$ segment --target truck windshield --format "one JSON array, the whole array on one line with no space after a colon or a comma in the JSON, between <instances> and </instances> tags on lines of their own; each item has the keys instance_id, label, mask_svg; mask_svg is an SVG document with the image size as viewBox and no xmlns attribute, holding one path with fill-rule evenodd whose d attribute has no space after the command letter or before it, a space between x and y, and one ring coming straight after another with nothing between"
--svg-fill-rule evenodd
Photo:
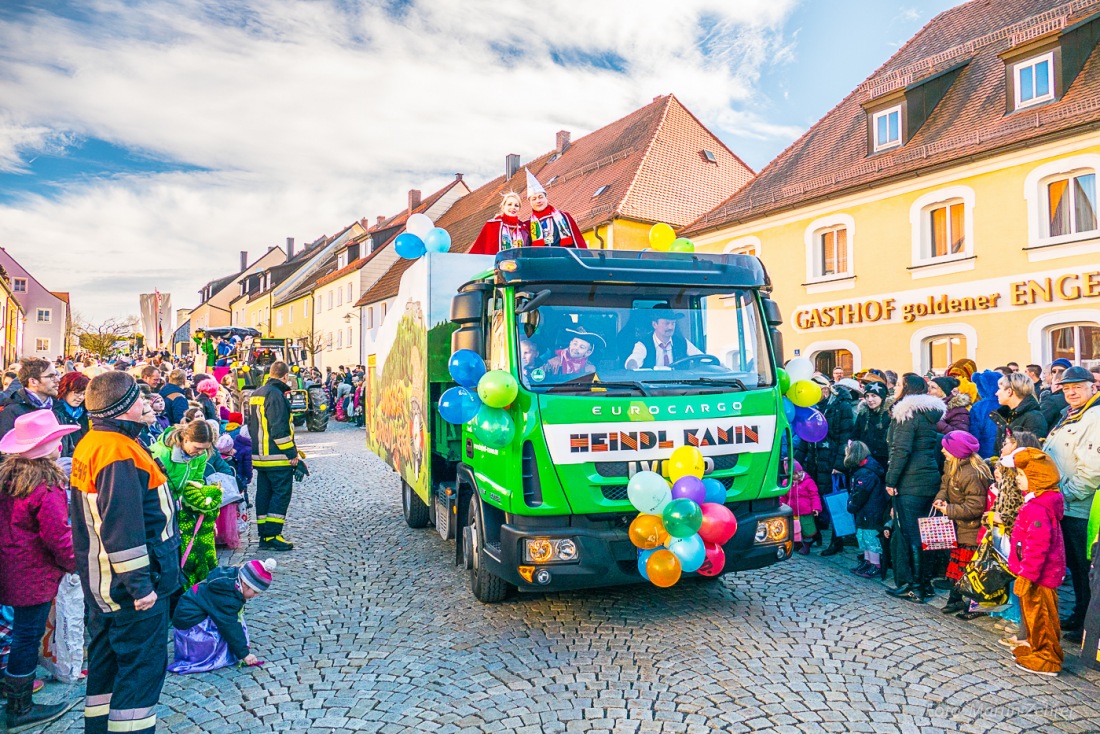
<instances>
[{"instance_id":1,"label":"truck windshield","mask_svg":"<svg viewBox=\"0 0 1100 734\"><path fill-rule=\"evenodd\" d=\"M603 286L550 285L545 290L517 295L517 324L522 384L534 392L594 392L620 395L625 390L645 393L657 389L663 394L714 389L747 390L775 384L767 336L754 289L704 290ZM525 311L522 304L525 300L538 306Z\"/></svg>"}]
</instances>

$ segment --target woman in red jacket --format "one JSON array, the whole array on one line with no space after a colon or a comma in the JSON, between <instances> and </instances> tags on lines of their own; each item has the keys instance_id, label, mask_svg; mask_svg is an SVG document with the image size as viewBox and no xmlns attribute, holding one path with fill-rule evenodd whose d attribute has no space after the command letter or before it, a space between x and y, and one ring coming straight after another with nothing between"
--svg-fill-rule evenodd
<instances>
[{"instance_id":1,"label":"woman in red jacket","mask_svg":"<svg viewBox=\"0 0 1100 734\"><path fill-rule=\"evenodd\" d=\"M72 535L69 525L64 473L56 461L61 455L62 437L80 429L77 425L61 426L51 410L37 410L17 418L11 431L0 440L0 452L7 456L0 466L0 603L14 608L13 636L4 683L7 690L7 726L12 729L48 722L60 716L74 704L39 705L32 702L32 695L39 648L52 602L56 595L63 575L76 571Z\"/></svg>"},{"instance_id":2,"label":"woman in red jacket","mask_svg":"<svg viewBox=\"0 0 1100 734\"><path fill-rule=\"evenodd\" d=\"M502 195L499 214L485 223L469 253L494 255L501 251L531 244L530 233L527 221L519 219L521 200L519 194L512 192L507 192Z\"/></svg>"}]
</instances>

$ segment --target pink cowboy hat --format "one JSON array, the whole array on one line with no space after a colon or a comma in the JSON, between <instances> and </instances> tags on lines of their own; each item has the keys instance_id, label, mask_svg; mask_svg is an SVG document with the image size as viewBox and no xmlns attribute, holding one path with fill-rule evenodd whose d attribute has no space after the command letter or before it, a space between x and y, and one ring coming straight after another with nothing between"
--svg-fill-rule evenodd
<instances>
[{"instance_id":1,"label":"pink cowboy hat","mask_svg":"<svg viewBox=\"0 0 1100 734\"><path fill-rule=\"evenodd\" d=\"M61 426L52 410L43 409L22 415L15 420L13 429L0 439L0 453L11 455L15 454L30 459L41 458L49 454L59 447L60 438L81 429L80 426L72 425Z\"/></svg>"}]
</instances>

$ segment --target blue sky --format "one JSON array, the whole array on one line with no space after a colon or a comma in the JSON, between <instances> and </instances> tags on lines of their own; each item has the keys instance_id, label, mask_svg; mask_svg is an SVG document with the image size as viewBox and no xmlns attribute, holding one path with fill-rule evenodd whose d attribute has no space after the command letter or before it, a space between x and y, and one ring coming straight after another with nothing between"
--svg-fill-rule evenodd
<instances>
[{"instance_id":1,"label":"blue sky","mask_svg":"<svg viewBox=\"0 0 1100 734\"><path fill-rule=\"evenodd\" d=\"M647 103L654 95L672 92L757 171L853 89L935 14L955 4L946 0L801 0L562 1L540 17L536 33L521 5L479 0L415 2L243 0L231 7L202 0L103 0L92 14L81 4L6 1L0 11L0 243L52 289L72 291L75 310L92 321L135 312L140 291L173 292L176 307L193 306L201 284L234 271L240 249L258 253L292 235L301 243L340 229L356 218L391 214L402 207L408 188L432 189L462 170L473 187L496 175L507 152L535 157L551 147L555 130L570 129L576 138Z\"/></svg>"}]
</instances>

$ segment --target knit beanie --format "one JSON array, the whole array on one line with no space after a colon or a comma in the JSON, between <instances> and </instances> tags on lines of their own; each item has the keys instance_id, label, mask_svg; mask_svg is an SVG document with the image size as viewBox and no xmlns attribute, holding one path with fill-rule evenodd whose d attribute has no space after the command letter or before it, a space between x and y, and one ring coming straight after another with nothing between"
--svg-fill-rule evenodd
<instances>
[{"instance_id":1,"label":"knit beanie","mask_svg":"<svg viewBox=\"0 0 1100 734\"><path fill-rule=\"evenodd\" d=\"M802 473L803 469L802 465L796 460L793 464L793 469L794 473Z\"/></svg>"},{"instance_id":2,"label":"knit beanie","mask_svg":"<svg viewBox=\"0 0 1100 734\"><path fill-rule=\"evenodd\" d=\"M1029 492L1037 495L1049 491L1055 491L1059 489L1060 475L1052 459L1040 449L1032 448L1025 448L1013 453L1013 460L1015 467L1027 477Z\"/></svg>"},{"instance_id":3,"label":"knit beanie","mask_svg":"<svg viewBox=\"0 0 1100 734\"><path fill-rule=\"evenodd\" d=\"M971 434L965 431L955 430L947 433L942 440L941 444L946 451L952 456L958 459L965 459L979 450L980 446L979 441Z\"/></svg>"},{"instance_id":4,"label":"knit beanie","mask_svg":"<svg viewBox=\"0 0 1100 734\"><path fill-rule=\"evenodd\" d=\"M943 392L946 396L950 396L953 390L957 389L960 385L960 381L953 377L948 377L934 377L931 381L935 383Z\"/></svg>"},{"instance_id":5,"label":"knit beanie","mask_svg":"<svg viewBox=\"0 0 1100 734\"><path fill-rule=\"evenodd\" d=\"M235 423L239 425L244 424L243 415L241 412L230 412L228 418L228 422Z\"/></svg>"},{"instance_id":6,"label":"knit beanie","mask_svg":"<svg viewBox=\"0 0 1100 734\"><path fill-rule=\"evenodd\" d=\"M887 389L884 383L872 382L870 383L866 383L864 387L865 395L875 395L884 400L887 396Z\"/></svg>"},{"instance_id":7,"label":"knit beanie","mask_svg":"<svg viewBox=\"0 0 1100 734\"><path fill-rule=\"evenodd\" d=\"M233 449L234 444L233 437L226 433L221 435L220 435L215 443L215 447L219 453L225 453Z\"/></svg>"},{"instance_id":8,"label":"knit beanie","mask_svg":"<svg viewBox=\"0 0 1100 734\"><path fill-rule=\"evenodd\" d=\"M977 371L977 367L974 361L968 358L963 358L952 364L947 370L947 375L960 376L968 379Z\"/></svg>"},{"instance_id":9,"label":"knit beanie","mask_svg":"<svg viewBox=\"0 0 1100 734\"><path fill-rule=\"evenodd\" d=\"M128 411L140 397L141 392L134 378L125 372L106 372L91 379L86 390L85 406L93 418L114 418Z\"/></svg>"},{"instance_id":10,"label":"knit beanie","mask_svg":"<svg viewBox=\"0 0 1100 734\"><path fill-rule=\"evenodd\" d=\"M267 559L263 561L253 560L240 566L239 577L241 581L257 592L267 591L272 582L272 572L278 567L275 559Z\"/></svg>"}]
</instances>

